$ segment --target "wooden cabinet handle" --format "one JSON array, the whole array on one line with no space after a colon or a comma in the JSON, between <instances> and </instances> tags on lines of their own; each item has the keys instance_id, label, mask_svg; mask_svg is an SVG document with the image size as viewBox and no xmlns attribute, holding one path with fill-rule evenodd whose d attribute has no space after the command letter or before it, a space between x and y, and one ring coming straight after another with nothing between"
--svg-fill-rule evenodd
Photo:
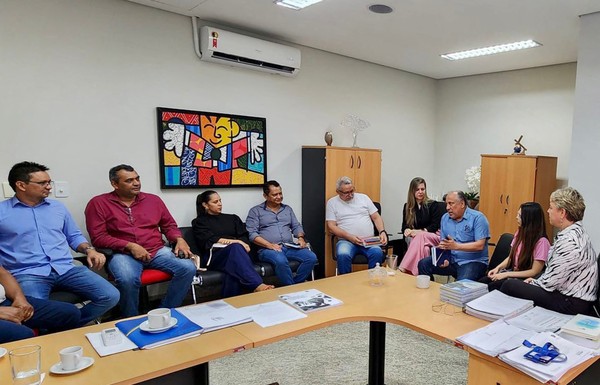
<instances>
[{"instance_id":1,"label":"wooden cabinet handle","mask_svg":"<svg viewBox=\"0 0 600 385\"><path fill-rule=\"evenodd\" d=\"M354 166L354 158L351 154L350 160L351 160L350 164L350 168L353 168Z\"/></svg>"},{"instance_id":2,"label":"wooden cabinet handle","mask_svg":"<svg viewBox=\"0 0 600 385\"><path fill-rule=\"evenodd\" d=\"M362 164L362 160L359 154L358 159L358 169L360 169Z\"/></svg>"},{"instance_id":3,"label":"wooden cabinet handle","mask_svg":"<svg viewBox=\"0 0 600 385\"><path fill-rule=\"evenodd\" d=\"M500 198L499 200L501 205L503 202L503 194L501 194L500 197Z\"/></svg>"},{"instance_id":4,"label":"wooden cabinet handle","mask_svg":"<svg viewBox=\"0 0 600 385\"><path fill-rule=\"evenodd\" d=\"M506 204L509 205L510 204L509 201L510 196L508 195L507 194L506 200Z\"/></svg>"}]
</instances>

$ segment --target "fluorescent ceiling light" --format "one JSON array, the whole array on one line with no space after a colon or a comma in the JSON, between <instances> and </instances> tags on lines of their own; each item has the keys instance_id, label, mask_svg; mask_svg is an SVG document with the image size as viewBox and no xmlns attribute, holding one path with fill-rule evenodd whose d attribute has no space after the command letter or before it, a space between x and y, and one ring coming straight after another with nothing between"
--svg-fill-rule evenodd
<instances>
[{"instance_id":1,"label":"fluorescent ceiling light","mask_svg":"<svg viewBox=\"0 0 600 385\"><path fill-rule=\"evenodd\" d=\"M322 1L323 0L275 0L274 2L275 4L283 6L297 10L302 9Z\"/></svg>"},{"instance_id":2,"label":"fluorescent ceiling light","mask_svg":"<svg viewBox=\"0 0 600 385\"><path fill-rule=\"evenodd\" d=\"M457 60L481 56L494 54L511 51L524 49L529 48L534 48L543 45L533 40L526 40L523 41L481 48L463 51L452 53L442 54L441 57L450 60Z\"/></svg>"}]
</instances>

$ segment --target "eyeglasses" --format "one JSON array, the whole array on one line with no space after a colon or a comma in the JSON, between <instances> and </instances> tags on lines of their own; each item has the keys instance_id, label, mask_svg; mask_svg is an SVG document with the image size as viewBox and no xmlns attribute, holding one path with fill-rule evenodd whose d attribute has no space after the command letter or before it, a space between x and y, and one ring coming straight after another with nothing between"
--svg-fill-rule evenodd
<instances>
[{"instance_id":1,"label":"eyeglasses","mask_svg":"<svg viewBox=\"0 0 600 385\"><path fill-rule=\"evenodd\" d=\"M352 189L352 190L345 192L344 192L340 190L336 191L341 195L348 196L348 195L352 195L355 191L355 189Z\"/></svg>"},{"instance_id":2,"label":"eyeglasses","mask_svg":"<svg viewBox=\"0 0 600 385\"><path fill-rule=\"evenodd\" d=\"M445 302L441 302L441 303L434 304L432 305L432 309L434 312L441 313L452 316L455 314L461 313L462 312L462 308Z\"/></svg>"},{"instance_id":3,"label":"eyeglasses","mask_svg":"<svg viewBox=\"0 0 600 385\"><path fill-rule=\"evenodd\" d=\"M31 181L27 182L28 184L31 183L36 184L44 188L48 187L49 186L54 187L54 181L50 180L48 181Z\"/></svg>"}]
</instances>

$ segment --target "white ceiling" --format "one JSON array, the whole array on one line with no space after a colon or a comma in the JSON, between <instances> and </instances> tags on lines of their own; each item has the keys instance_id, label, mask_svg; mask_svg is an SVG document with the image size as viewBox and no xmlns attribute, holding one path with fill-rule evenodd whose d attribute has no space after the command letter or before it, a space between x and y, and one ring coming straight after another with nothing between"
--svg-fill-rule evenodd
<instances>
[{"instance_id":1,"label":"white ceiling","mask_svg":"<svg viewBox=\"0 0 600 385\"><path fill-rule=\"evenodd\" d=\"M438 79L542 66L576 61L580 21L578 16L600 11L600 0L327 0L299 11L277 6L270 0L128 0L133 2L189 16L194 15L207 22L246 31L267 38L290 42L347 56ZM538 48L458 61L449 61L438 56L445 53L518 41L532 39L544 44ZM367 7L373 4L384 4L394 8L393 14L372 14Z\"/></svg>"}]
</instances>

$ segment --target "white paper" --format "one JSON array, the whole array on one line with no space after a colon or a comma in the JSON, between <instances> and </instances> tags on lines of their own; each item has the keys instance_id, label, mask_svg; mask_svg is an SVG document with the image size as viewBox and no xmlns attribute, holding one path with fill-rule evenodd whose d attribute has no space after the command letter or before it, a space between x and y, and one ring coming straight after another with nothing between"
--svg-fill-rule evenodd
<instances>
[{"instance_id":1,"label":"white paper","mask_svg":"<svg viewBox=\"0 0 600 385\"><path fill-rule=\"evenodd\" d=\"M248 312L254 321L263 328L307 317L307 315L291 307L280 301L277 300L256 305L247 306L239 309Z\"/></svg>"},{"instance_id":2,"label":"white paper","mask_svg":"<svg viewBox=\"0 0 600 385\"><path fill-rule=\"evenodd\" d=\"M101 336L101 332L93 333L87 333L85 334L87 338L92 346L101 357L114 354L122 352L129 350L137 349L137 346L126 337L119 329L115 328L115 329L121 336L122 342L117 345L105 346Z\"/></svg>"},{"instance_id":3,"label":"white paper","mask_svg":"<svg viewBox=\"0 0 600 385\"><path fill-rule=\"evenodd\" d=\"M246 311L236 308L222 300L212 302L178 308L177 310L193 322L200 326L207 332L252 321L251 315Z\"/></svg>"},{"instance_id":4,"label":"white paper","mask_svg":"<svg viewBox=\"0 0 600 385\"><path fill-rule=\"evenodd\" d=\"M506 319L506 322L511 325L527 330L539 332L547 331L554 332L559 329L571 319L573 318L573 315L567 315L556 312L537 306L521 314L511 318Z\"/></svg>"},{"instance_id":5,"label":"white paper","mask_svg":"<svg viewBox=\"0 0 600 385\"><path fill-rule=\"evenodd\" d=\"M497 355L519 347L525 339L530 339L533 333L530 331L521 329L517 327L509 325L502 320L498 320L490 324L466 334L457 338L457 340L468 346L485 354L492 356L497 356Z\"/></svg>"},{"instance_id":6,"label":"white paper","mask_svg":"<svg viewBox=\"0 0 600 385\"><path fill-rule=\"evenodd\" d=\"M475 310L473 315L477 315L478 312L493 316L497 319L507 316L512 316L527 310L533 306L533 301L512 297L503 293L498 290L494 290L466 304L466 313L471 314L468 310Z\"/></svg>"}]
</instances>

